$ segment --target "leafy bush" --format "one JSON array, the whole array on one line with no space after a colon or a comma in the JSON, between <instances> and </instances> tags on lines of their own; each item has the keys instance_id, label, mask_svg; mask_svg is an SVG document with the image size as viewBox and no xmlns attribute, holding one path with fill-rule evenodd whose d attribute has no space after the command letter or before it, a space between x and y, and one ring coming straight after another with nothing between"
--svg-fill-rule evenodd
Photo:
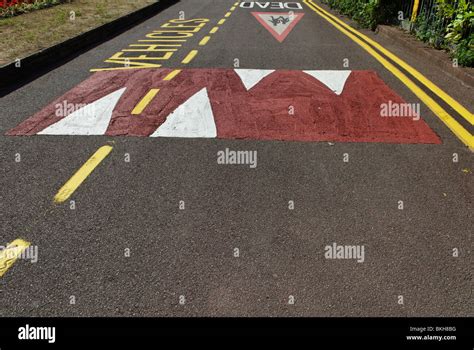
<instances>
[{"instance_id":1,"label":"leafy bush","mask_svg":"<svg viewBox=\"0 0 474 350\"><path fill-rule=\"evenodd\" d=\"M379 0L322 0L342 13L352 18L361 24L362 26L374 29L377 24L376 21L376 10L378 6Z\"/></svg>"},{"instance_id":2,"label":"leafy bush","mask_svg":"<svg viewBox=\"0 0 474 350\"><path fill-rule=\"evenodd\" d=\"M31 3L35 1L33 0L0 0L0 7L2 7L4 8L12 6L23 3Z\"/></svg>"},{"instance_id":3,"label":"leafy bush","mask_svg":"<svg viewBox=\"0 0 474 350\"><path fill-rule=\"evenodd\" d=\"M358 22L362 26L374 30L378 24L390 24L396 21L398 11L401 7L402 0L321 0L326 3L332 8L339 10L341 13L346 15Z\"/></svg>"},{"instance_id":4,"label":"leafy bush","mask_svg":"<svg viewBox=\"0 0 474 350\"><path fill-rule=\"evenodd\" d=\"M474 35L473 31L474 25L474 6L472 3L465 0L460 0L457 7L455 7L451 4L445 4L446 0L442 0L443 5L440 10L441 14L449 15L452 21L447 25L446 34L444 38L447 44L453 51L453 57L457 59L459 64L472 67L474 66Z\"/></svg>"},{"instance_id":5,"label":"leafy bush","mask_svg":"<svg viewBox=\"0 0 474 350\"><path fill-rule=\"evenodd\" d=\"M474 34L471 34L468 38L461 40L454 51L453 57L457 59L459 64L465 66L470 67L474 67Z\"/></svg>"},{"instance_id":6,"label":"leafy bush","mask_svg":"<svg viewBox=\"0 0 474 350\"><path fill-rule=\"evenodd\" d=\"M453 0L437 0L436 6L436 10L431 16L427 16L426 11L422 10L414 24L414 31L417 38L425 42L428 42L436 48L448 50L453 58L457 59L459 64L472 67L474 66L474 36L473 32L474 24L474 6L467 0L459 0L456 2Z\"/></svg>"},{"instance_id":7,"label":"leafy bush","mask_svg":"<svg viewBox=\"0 0 474 350\"><path fill-rule=\"evenodd\" d=\"M438 49L446 48L446 44L444 38L445 33L446 29L446 25L445 20L436 16L426 14L426 11L422 11L417 17L414 24L414 31L415 35L419 40L430 43L433 46Z\"/></svg>"},{"instance_id":8,"label":"leafy bush","mask_svg":"<svg viewBox=\"0 0 474 350\"><path fill-rule=\"evenodd\" d=\"M435 11L422 7L413 27L414 33L418 39L429 43L437 49L446 49L450 51L453 58L457 59L459 64L472 67L474 63L474 38L473 34L474 22L474 6L471 0L436 0ZM398 12L412 0L321 0L333 8L357 21L362 26L374 30L378 24L393 24L398 23Z\"/></svg>"},{"instance_id":9,"label":"leafy bush","mask_svg":"<svg viewBox=\"0 0 474 350\"><path fill-rule=\"evenodd\" d=\"M15 1L6 1L2 2L0 1L0 5L5 4L12 4L12 5L5 7L0 6L0 19L5 18L12 17L18 15L36 10L45 8L56 5L64 1L61 0L37 0L25 2L25 1L22 2L17 0Z\"/></svg>"}]
</instances>

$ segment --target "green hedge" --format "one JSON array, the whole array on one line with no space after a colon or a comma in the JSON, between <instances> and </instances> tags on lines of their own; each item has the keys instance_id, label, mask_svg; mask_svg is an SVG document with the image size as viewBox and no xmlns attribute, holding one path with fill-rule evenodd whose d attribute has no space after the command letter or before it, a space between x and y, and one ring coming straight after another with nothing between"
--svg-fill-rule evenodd
<instances>
[{"instance_id":1,"label":"green hedge","mask_svg":"<svg viewBox=\"0 0 474 350\"><path fill-rule=\"evenodd\" d=\"M321 0L325 3L358 22L364 27L370 28L374 30L378 24L390 24L396 21L398 12L401 8L402 0Z\"/></svg>"},{"instance_id":2,"label":"green hedge","mask_svg":"<svg viewBox=\"0 0 474 350\"><path fill-rule=\"evenodd\" d=\"M471 0L436 0L435 11L428 11L422 8L413 27L414 34L421 40L432 44L435 48L448 50L453 58L457 59L459 64L470 67L474 67L474 6ZM407 7L413 0L321 0L326 4L358 22L362 26L374 30L378 24L400 24L399 13L402 9Z\"/></svg>"}]
</instances>

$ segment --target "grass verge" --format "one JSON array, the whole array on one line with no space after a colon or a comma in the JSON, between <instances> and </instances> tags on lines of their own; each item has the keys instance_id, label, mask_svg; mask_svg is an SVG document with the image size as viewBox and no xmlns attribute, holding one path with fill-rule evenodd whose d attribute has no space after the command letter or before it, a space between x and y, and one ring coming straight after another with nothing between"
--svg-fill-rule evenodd
<instances>
[{"instance_id":1,"label":"grass verge","mask_svg":"<svg viewBox=\"0 0 474 350\"><path fill-rule=\"evenodd\" d=\"M9 18L0 19L0 66L7 64L18 58L22 58L40 50L49 47L128 14L157 1L151 0L71 0L70 2Z\"/></svg>"}]
</instances>

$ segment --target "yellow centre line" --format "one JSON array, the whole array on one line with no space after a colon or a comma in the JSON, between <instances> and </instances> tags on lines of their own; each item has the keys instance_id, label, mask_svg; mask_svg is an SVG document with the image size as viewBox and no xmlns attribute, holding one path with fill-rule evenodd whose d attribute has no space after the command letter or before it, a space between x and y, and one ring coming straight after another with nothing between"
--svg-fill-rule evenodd
<instances>
[{"instance_id":1,"label":"yellow centre line","mask_svg":"<svg viewBox=\"0 0 474 350\"><path fill-rule=\"evenodd\" d=\"M329 16L318 10L318 6L313 4L312 0L304 0L303 2L315 12L322 17L355 42L370 54L401 81L421 100L431 109L460 140L472 150L474 147L474 137L465 129L435 101L422 90L402 72L379 54L371 47L353 34L348 31L329 17Z\"/></svg>"},{"instance_id":2,"label":"yellow centre line","mask_svg":"<svg viewBox=\"0 0 474 350\"><path fill-rule=\"evenodd\" d=\"M176 69L174 70L167 75L163 80L166 81L172 80L175 76L179 74L181 71L180 69Z\"/></svg>"},{"instance_id":3,"label":"yellow centre line","mask_svg":"<svg viewBox=\"0 0 474 350\"><path fill-rule=\"evenodd\" d=\"M8 244L6 248L0 251L0 279L14 263L25 249L30 246L30 243L25 241L21 239L17 239L12 242Z\"/></svg>"},{"instance_id":4,"label":"yellow centre line","mask_svg":"<svg viewBox=\"0 0 474 350\"><path fill-rule=\"evenodd\" d=\"M225 23L227 17L231 16L232 12L227 12L224 17L226 17L226 18L223 18L218 21L217 26L213 27L209 32L209 34L213 34L217 32L219 29L218 25L222 25ZM193 58L197 55L198 51L199 50L193 50L188 53L188 55L183 59L182 63L185 64L191 62ZM203 37L199 43L199 46L205 46L209 41L211 37L208 35ZM239 3L240 2L236 2L230 11L233 11Z\"/></svg>"},{"instance_id":5,"label":"yellow centre line","mask_svg":"<svg viewBox=\"0 0 474 350\"><path fill-rule=\"evenodd\" d=\"M150 90L143 98L135 107L132 111L131 114L133 115L137 115L142 113L143 111L160 90L161 89L150 89Z\"/></svg>"},{"instance_id":6,"label":"yellow centre line","mask_svg":"<svg viewBox=\"0 0 474 350\"><path fill-rule=\"evenodd\" d=\"M54 198L54 202L61 203L68 199L83 182L113 149L111 146L106 145L99 148L88 160L66 183L59 191Z\"/></svg>"},{"instance_id":7,"label":"yellow centre line","mask_svg":"<svg viewBox=\"0 0 474 350\"><path fill-rule=\"evenodd\" d=\"M236 8L236 6L232 6L234 7L231 7L230 11L234 11Z\"/></svg>"},{"instance_id":8,"label":"yellow centre line","mask_svg":"<svg viewBox=\"0 0 474 350\"><path fill-rule=\"evenodd\" d=\"M183 64L187 64L191 62L193 58L197 55L198 51L199 50L191 50L188 54L182 61Z\"/></svg>"},{"instance_id":9,"label":"yellow centre line","mask_svg":"<svg viewBox=\"0 0 474 350\"><path fill-rule=\"evenodd\" d=\"M202 46L206 45L209 40L210 40L210 36L205 36L199 43L200 46Z\"/></svg>"},{"instance_id":10,"label":"yellow centre line","mask_svg":"<svg viewBox=\"0 0 474 350\"><path fill-rule=\"evenodd\" d=\"M73 175L59 191L54 198L55 203L61 203L68 199L82 183L102 161L110 153L113 148L110 146L103 146ZM159 91L159 89L151 89L134 108L132 111L132 115L137 115L143 112ZM187 64L191 62L198 53L198 50L191 50L182 61L183 64ZM182 71L179 69L175 69L166 75L163 79L165 81L171 80ZM205 46L210 39L210 36L205 36L199 43L200 46ZM216 26L209 31L212 34L216 33L220 27ZM217 24L222 25L225 21L225 19L221 19ZM229 17L233 12L226 12L225 17ZM233 11L240 2L236 2L232 11Z\"/></svg>"}]
</instances>

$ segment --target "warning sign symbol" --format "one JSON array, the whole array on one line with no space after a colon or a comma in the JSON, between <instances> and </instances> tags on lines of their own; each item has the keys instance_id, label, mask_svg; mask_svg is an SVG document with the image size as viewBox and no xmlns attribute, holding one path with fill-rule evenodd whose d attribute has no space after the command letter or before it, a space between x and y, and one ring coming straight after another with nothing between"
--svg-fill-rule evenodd
<instances>
[{"instance_id":1,"label":"warning sign symbol","mask_svg":"<svg viewBox=\"0 0 474 350\"><path fill-rule=\"evenodd\" d=\"M291 12L289 13L273 12L252 12L253 16L280 42L283 42L284 40L290 32L299 21L303 17L304 13L295 13Z\"/></svg>"}]
</instances>

